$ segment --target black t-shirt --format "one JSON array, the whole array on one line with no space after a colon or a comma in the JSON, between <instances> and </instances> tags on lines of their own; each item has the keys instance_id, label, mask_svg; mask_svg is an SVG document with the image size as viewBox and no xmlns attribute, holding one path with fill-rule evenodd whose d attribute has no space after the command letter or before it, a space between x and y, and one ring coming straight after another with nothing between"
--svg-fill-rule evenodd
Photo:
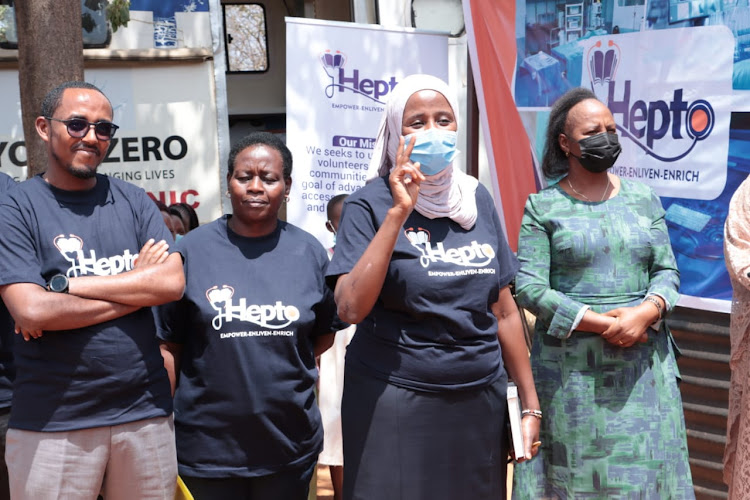
<instances>
[{"instance_id":1,"label":"black t-shirt","mask_svg":"<svg viewBox=\"0 0 750 500\"><path fill-rule=\"evenodd\" d=\"M313 236L292 225L280 221L275 231L265 237L251 238L237 235L227 227L228 215L188 233L176 247L183 256L187 290L180 301L157 308L158 335L162 340L183 344L178 387L175 396L175 422L179 472L188 476L212 478L261 476L313 461L322 447L322 431L314 390L317 373L313 351L313 341L316 336L332 332L335 309L332 293L325 284L325 270L328 264L327 252Z\"/></svg>"},{"instance_id":2,"label":"black t-shirt","mask_svg":"<svg viewBox=\"0 0 750 500\"><path fill-rule=\"evenodd\" d=\"M5 192L17 184L13 178L8 175L4 173L0 172L0 193Z\"/></svg>"},{"instance_id":3,"label":"black t-shirt","mask_svg":"<svg viewBox=\"0 0 750 500\"><path fill-rule=\"evenodd\" d=\"M9 427L35 431L62 431L113 425L168 415L172 412L169 383L160 353L151 308L142 308L118 319L71 331L45 331L41 338L24 341L21 335L15 335L14 348L16 374ZM123 181L97 174L97 184L93 189L82 192L63 191L48 184L39 176L19 184L0 200L0 284L33 283L43 287L54 274L65 273L71 277L89 275L111 275L131 270L140 248L149 238L171 240L170 235L156 206L143 190Z\"/></svg>"},{"instance_id":4,"label":"black t-shirt","mask_svg":"<svg viewBox=\"0 0 750 500\"><path fill-rule=\"evenodd\" d=\"M498 300L500 289L512 280L520 265L508 245L490 195L481 184L476 191L478 215L475 225L468 231L448 218L429 219L415 211L410 214L396 243L382 290L371 312L357 327L357 333L347 349L346 367L406 388L429 391L456 390L484 386L504 374L497 334L497 320L489 307ZM337 237L336 251L327 272L329 284L334 287L337 276L349 273L362 255L384 220L393 202L387 177L382 177L365 186L346 200Z\"/></svg>"},{"instance_id":5,"label":"black t-shirt","mask_svg":"<svg viewBox=\"0 0 750 500\"><path fill-rule=\"evenodd\" d=\"M15 373L15 369L13 363L12 350L14 330L14 323L7 309L0 298L0 408L5 408L10 407L12 396L12 383ZM0 198L12 187L17 183L9 176L0 172Z\"/></svg>"}]
</instances>

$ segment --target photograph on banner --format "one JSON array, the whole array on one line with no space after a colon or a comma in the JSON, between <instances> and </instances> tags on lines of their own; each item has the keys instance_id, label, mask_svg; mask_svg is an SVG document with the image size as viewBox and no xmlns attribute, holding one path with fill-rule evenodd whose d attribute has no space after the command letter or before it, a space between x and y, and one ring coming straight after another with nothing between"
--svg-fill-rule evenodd
<instances>
[{"instance_id":1,"label":"photograph on banner","mask_svg":"<svg viewBox=\"0 0 750 500\"><path fill-rule=\"evenodd\" d=\"M151 197L168 204L186 202L195 209L201 221L213 220L221 214L219 162L216 109L213 86L213 65L208 61L198 64L92 69L86 70L86 80L100 88L113 104L114 121L119 127L111 141L108 152L98 169L99 173L125 180L145 189ZM0 108L5 118L0 126L0 169L18 181L25 180L27 175L25 143L23 139L17 70L0 70L0 85L7 91ZM188 80L191 85L181 85Z\"/></svg>"},{"instance_id":2,"label":"photograph on banner","mask_svg":"<svg viewBox=\"0 0 750 500\"><path fill-rule=\"evenodd\" d=\"M621 177L635 179L650 185L662 199L674 251L681 273L681 305L728 312L732 293L723 258L723 227L732 194L747 175L745 114L750 86L750 69L744 77L746 63L750 63L750 46L743 48L743 23L750 25L750 7L705 0L687 2L631 0L539 1L517 0L516 32L518 53L515 97L534 150L541 156L549 107L568 89L579 86L591 88L613 113L624 151L611 171Z\"/></svg>"},{"instance_id":3,"label":"photograph on banner","mask_svg":"<svg viewBox=\"0 0 750 500\"><path fill-rule=\"evenodd\" d=\"M585 66L582 41L597 36L712 26L725 26L735 42L728 53L732 59L733 73L732 85L735 90L750 90L750 16L750 6L745 2L710 0L679 1L670 0L516 0L516 31L517 47L516 102L519 107L548 107L569 88L587 85L582 70ZM689 58L697 67L710 62L711 58Z\"/></svg>"},{"instance_id":4,"label":"photograph on banner","mask_svg":"<svg viewBox=\"0 0 750 500\"><path fill-rule=\"evenodd\" d=\"M326 247L332 246L332 235L325 228L327 202L337 194L351 194L378 173L368 168L380 123L389 94L402 78L412 73L427 73L448 81L448 34L427 33L405 28L388 29L374 25L287 18L287 82L286 87L287 143L294 157L293 180L287 212L287 220L311 233Z\"/></svg>"}]
</instances>

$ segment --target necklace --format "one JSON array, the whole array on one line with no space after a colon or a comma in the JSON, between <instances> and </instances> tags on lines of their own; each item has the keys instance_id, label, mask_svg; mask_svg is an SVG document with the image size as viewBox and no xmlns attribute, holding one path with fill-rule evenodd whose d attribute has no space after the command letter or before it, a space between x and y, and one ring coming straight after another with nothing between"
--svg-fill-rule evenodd
<instances>
[{"instance_id":1,"label":"necklace","mask_svg":"<svg viewBox=\"0 0 750 500\"><path fill-rule=\"evenodd\" d=\"M572 191L576 194L581 197L586 201L593 202L590 198L585 195L577 190L572 184L568 176L567 178L567 182ZM605 198L608 192L610 187L610 182L608 174L607 177L607 184L600 200L601 203Z\"/></svg>"}]
</instances>

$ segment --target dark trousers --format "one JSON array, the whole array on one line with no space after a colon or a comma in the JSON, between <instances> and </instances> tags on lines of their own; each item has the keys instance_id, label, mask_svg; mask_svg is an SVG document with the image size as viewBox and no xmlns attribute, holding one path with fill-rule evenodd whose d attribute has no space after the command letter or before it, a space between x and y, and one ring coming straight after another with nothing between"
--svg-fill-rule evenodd
<instances>
[{"instance_id":1,"label":"dark trousers","mask_svg":"<svg viewBox=\"0 0 750 500\"><path fill-rule=\"evenodd\" d=\"M308 495L310 482L315 468L316 461L298 468L287 470L268 475L255 477L209 478L199 478L180 475L195 500L223 500L227 499L240 500L306 500Z\"/></svg>"}]
</instances>

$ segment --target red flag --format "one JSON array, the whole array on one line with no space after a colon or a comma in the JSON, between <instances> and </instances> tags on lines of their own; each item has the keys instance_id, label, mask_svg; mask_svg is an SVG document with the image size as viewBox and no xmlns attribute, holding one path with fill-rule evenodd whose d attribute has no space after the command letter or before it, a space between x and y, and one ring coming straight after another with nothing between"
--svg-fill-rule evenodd
<instances>
[{"instance_id":1,"label":"red flag","mask_svg":"<svg viewBox=\"0 0 750 500\"><path fill-rule=\"evenodd\" d=\"M516 250L523 210L527 196L538 191L539 183L536 177L531 146L513 98L514 74L516 66L515 2L507 0L464 0L464 12L474 79L476 87L482 125L494 186L494 192L497 208L504 222L509 243L512 249Z\"/></svg>"}]
</instances>

